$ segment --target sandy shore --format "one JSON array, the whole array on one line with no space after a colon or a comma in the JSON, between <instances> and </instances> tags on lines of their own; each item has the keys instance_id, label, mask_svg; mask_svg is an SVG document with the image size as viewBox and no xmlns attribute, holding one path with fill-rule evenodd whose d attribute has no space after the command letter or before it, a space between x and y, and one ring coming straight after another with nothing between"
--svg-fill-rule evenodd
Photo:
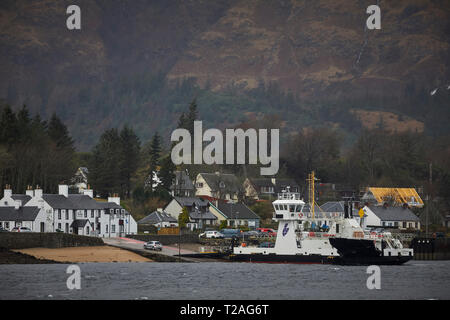
<instances>
[{"instance_id":1,"label":"sandy shore","mask_svg":"<svg viewBox=\"0 0 450 320\"><path fill-rule=\"evenodd\" d=\"M151 260L129 251L122 249L109 246L93 246L89 247L72 247L52 249L48 248L35 248L11 250L12 251L30 255L40 259L46 259L61 262L79 263L88 262L151 262Z\"/></svg>"}]
</instances>

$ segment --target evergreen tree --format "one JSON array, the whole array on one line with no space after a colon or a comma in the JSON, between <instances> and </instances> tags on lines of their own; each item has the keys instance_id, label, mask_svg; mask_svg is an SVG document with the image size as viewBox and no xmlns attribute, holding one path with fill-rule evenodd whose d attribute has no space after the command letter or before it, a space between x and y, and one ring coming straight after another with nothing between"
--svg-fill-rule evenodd
<instances>
[{"instance_id":1,"label":"evergreen tree","mask_svg":"<svg viewBox=\"0 0 450 320\"><path fill-rule=\"evenodd\" d=\"M157 183L155 175L158 170L158 167L160 163L161 149L161 139L158 133L156 132L153 137L151 143L149 152L150 164L149 162L148 179L145 186L149 187L153 192L153 185Z\"/></svg>"},{"instance_id":2,"label":"evergreen tree","mask_svg":"<svg viewBox=\"0 0 450 320\"><path fill-rule=\"evenodd\" d=\"M186 118L186 129L188 129L192 136L194 133L194 120L195 122L198 118L198 114L197 107L196 98L194 98L189 107L189 111Z\"/></svg>"},{"instance_id":3,"label":"evergreen tree","mask_svg":"<svg viewBox=\"0 0 450 320\"><path fill-rule=\"evenodd\" d=\"M98 144L94 147L89 174L89 179L93 187L101 196L105 197L117 192L121 189L120 178L120 158L121 152L120 147L120 137L117 129L113 128L105 131L102 135Z\"/></svg>"},{"instance_id":4,"label":"evergreen tree","mask_svg":"<svg viewBox=\"0 0 450 320\"><path fill-rule=\"evenodd\" d=\"M120 164L119 162L120 169L120 173L121 195L127 197L130 195L131 187L131 178L135 173L139 165L140 145L140 140L132 129L125 125L120 133Z\"/></svg>"},{"instance_id":5,"label":"evergreen tree","mask_svg":"<svg viewBox=\"0 0 450 320\"><path fill-rule=\"evenodd\" d=\"M170 156L166 156L161 162L161 168L159 173L159 177L161 181L161 185L165 190L169 191L175 177L175 176L174 172L176 168L172 161Z\"/></svg>"}]
</instances>

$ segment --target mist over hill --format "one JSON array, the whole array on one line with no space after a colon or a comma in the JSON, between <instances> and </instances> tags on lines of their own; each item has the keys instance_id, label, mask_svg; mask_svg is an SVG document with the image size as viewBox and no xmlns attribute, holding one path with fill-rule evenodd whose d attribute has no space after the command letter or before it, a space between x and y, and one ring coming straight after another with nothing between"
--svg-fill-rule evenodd
<instances>
[{"instance_id":1,"label":"mist over hill","mask_svg":"<svg viewBox=\"0 0 450 320\"><path fill-rule=\"evenodd\" d=\"M359 0L331 1L285 0L273 1L253 0L201 1L164 0L150 1L138 0L26 1L2 0L0 5L0 98L17 108L25 104L31 111L49 117L55 111L67 124L79 150L89 150L105 129L126 124L133 126L142 140L147 140L158 130L167 141L179 117L193 98L197 98L200 115L206 126L232 126L263 114L277 114L282 120L284 134L299 127L332 126L350 136L355 131L381 123L394 131L413 130L436 136L448 134L450 69L450 1L419 0L381 1L382 30L365 30L366 8L375 2ZM66 28L66 8L72 4L80 5L82 15L82 30L72 32Z\"/></svg>"}]
</instances>

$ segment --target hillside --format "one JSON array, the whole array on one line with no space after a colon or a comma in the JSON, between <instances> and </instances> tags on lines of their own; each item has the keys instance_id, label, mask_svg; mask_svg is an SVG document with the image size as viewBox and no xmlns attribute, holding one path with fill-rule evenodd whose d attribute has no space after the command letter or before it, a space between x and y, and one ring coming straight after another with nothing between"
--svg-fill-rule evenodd
<instances>
[{"instance_id":1,"label":"hillside","mask_svg":"<svg viewBox=\"0 0 450 320\"><path fill-rule=\"evenodd\" d=\"M366 9L373 1L354 0L338 1L281 0L277 1L250 0L196 1L169 0L145 1L82 0L76 2L82 9L82 31L70 31L65 28L66 7L74 1L46 0L2 0L0 4L0 97L16 107L26 103L30 110L49 116L56 111L68 125L80 150L89 150L104 129L127 123L135 127L144 142L158 129L166 139L180 114L194 97L198 98L200 113L210 126L231 125L247 120L245 114L280 113L287 129L331 123L349 133L359 126L369 127L388 111L387 119L397 119L393 126L406 119L411 127L435 135L448 134L448 90L443 89L433 96L429 94L434 88L450 85L450 1L419 0L381 1L382 29L365 32Z\"/></svg>"}]
</instances>

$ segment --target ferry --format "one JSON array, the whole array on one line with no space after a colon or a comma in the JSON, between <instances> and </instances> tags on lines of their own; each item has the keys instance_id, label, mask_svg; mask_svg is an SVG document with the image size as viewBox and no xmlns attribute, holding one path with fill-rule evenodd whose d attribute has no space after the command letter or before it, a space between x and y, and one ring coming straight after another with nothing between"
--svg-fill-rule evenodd
<instances>
[{"instance_id":1,"label":"ferry","mask_svg":"<svg viewBox=\"0 0 450 320\"><path fill-rule=\"evenodd\" d=\"M327 233L307 231L307 224L312 225L317 220L311 216L311 212L305 212L305 203L300 197L300 193L293 193L288 191L278 194L278 199L273 202L275 212L273 220L278 222L278 230L275 243L273 247L260 247L248 246L245 242L234 248L229 258L233 261L280 263L321 264L331 264L336 259L340 258L338 250L331 245Z\"/></svg>"},{"instance_id":2,"label":"ferry","mask_svg":"<svg viewBox=\"0 0 450 320\"><path fill-rule=\"evenodd\" d=\"M325 212L315 212L316 205L313 200L307 208L305 201L301 200L300 194L291 192L287 190L279 194L273 205L275 211L273 220L278 222L278 230L274 247L258 247L248 245L244 242L237 246L232 245L232 251L228 258L233 261L250 262L279 263L319 264L360 265L386 265L403 264L413 258L413 249L403 248L402 244L389 233L376 233L366 232L352 216L352 201L347 201L344 214ZM310 188L310 199L313 199L314 187ZM314 172L310 176L310 181L314 186Z\"/></svg>"}]
</instances>

